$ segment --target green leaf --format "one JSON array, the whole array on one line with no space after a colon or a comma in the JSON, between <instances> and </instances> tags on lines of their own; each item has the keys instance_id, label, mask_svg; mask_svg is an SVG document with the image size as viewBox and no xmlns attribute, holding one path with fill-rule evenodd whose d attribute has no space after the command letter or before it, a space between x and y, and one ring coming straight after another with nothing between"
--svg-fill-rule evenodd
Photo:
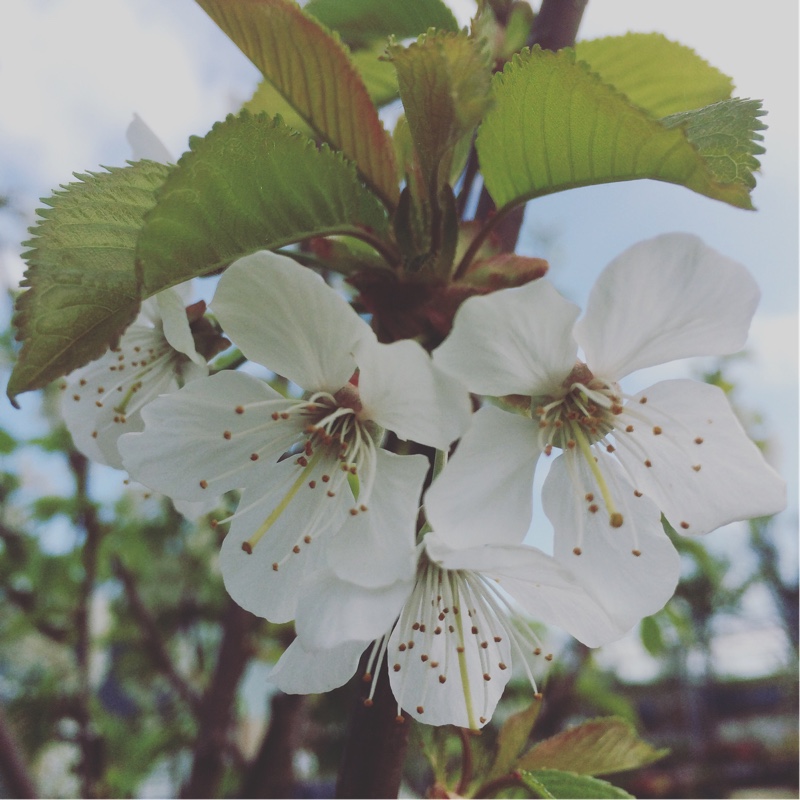
<instances>
[{"instance_id":1,"label":"green leaf","mask_svg":"<svg viewBox=\"0 0 800 800\"><path fill-rule=\"evenodd\" d=\"M634 701L620 693L610 674L602 671L593 664L579 672L575 686L576 694L583 702L587 706L604 715L621 717L634 723L638 723L638 716Z\"/></svg>"},{"instance_id":2,"label":"green leaf","mask_svg":"<svg viewBox=\"0 0 800 800\"><path fill-rule=\"evenodd\" d=\"M664 655L666 651L666 647L659 622L656 617L650 616L642 619L640 626L640 637L643 645L650 655L656 657L660 657Z\"/></svg>"},{"instance_id":3,"label":"green leaf","mask_svg":"<svg viewBox=\"0 0 800 800\"><path fill-rule=\"evenodd\" d=\"M513 53L522 49L529 37L534 22L535 16L530 6L526 3L512 3L511 12L505 27L503 46L499 56L504 59L508 59Z\"/></svg>"},{"instance_id":4,"label":"green leaf","mask_svg":"<svg viewBox=\"0 0 800 800\"><path fill-rule=\"evenodd\" d=\"M389 48L389 55L397 71L400 94L425 180L432 186L448 181L453 150L458 142L473 131L491 103L491 74L487 54L481 44L463 34L441 33L423 36L407 47L393 46Z\"/></svg>"},{"instance_id":5,"label":"green leaf","mask_svg":"<svg viewBox=\"0 0 800 800\"><path fill-rule=\"evenodd\" d=\"M386 39L389 35L401 39L417 36L432 28L440 30L457 31L459 26L450 9L440 0L365 0L311 0L305 7L306 12L312 15L329 28L339 33L344 41L354 47L365 46L377 39Z\"/></svg>"},{"instance_id":6,"label":"green leaf","mask_svg":"<svg viewBox=\"0 0 800 800\"><path fill-rule=\"evenodd\" d=\"M310 253L324 266L343 275L347 275L364 270L380 269L387 270L386 262L381 259L370 246L359 240L351 238L343 238L328 237L309 240ZM298 260L305 254L289 253Z\"/></svg>"},{"instance_id":7,"label":"green leaf","mask_svg":"<svg viewBox=\"0 0 800 800\"><path fill-rule=\"evenodd\" d=\"M755 187L754 171L761 167L755 155L765 152L763 147L755 142L763 140L763 136L756 132L767 127L757 119L766 113L762 110L760 101L753 100L731 99L702 108L671 115L661 121L667 127L679 127L684 130L689 141L695 146L718 181L725 184L741 184L750 189Z\"/></svg>"},{"instance_id":8,"label":"green leaf","mask_svg":"<svg viewBox=\"0 0 800 800\"><path fill-rule=\"evenodd\" d=\"M29 440L29 444L36 446L49 453L58 452L68 452L74 449L72 438L65 425L60 425L53 428L43 436L34 438Z\"/></svg>"},{"instance_id":9,"label":"green leaf","mask_svg":"<svg viewBox=\"0 0 800 800\"><path fill-rule=\"evenodd\" d=\"M145 297L180 282L227 266L232 260L260 249L273 249L314 236L337 234L388 238L389 228L385 212L377 198L360 181L352 163L325 146L319 149L309 140L288 128L280 119L243 113L216 124L204 138L195 138L164 185L155 208L148 215L138 243L137 258L140 262Z\"/></svg>"},{"instance_id":10,"label":"green leaf","mask_svg":"<svg viewBox=\"0 0 800 800\"><path fill-rule=\"evenodd\" d=\"M508 718L501 728L498 735L494 760L487 777L490 780L508 773L512 770L520 753L526 744L542 706L541 698L535 699L528 707Z\"/></svg>"},{"instance_id":11,"label":"green leaf","mask_svg":"<svg viewBox=\"0 0 800 800\"><path fill-rule=\"evenodd\" d=\"M0 455L7 455L13 452L16 448L18 444L15 438L4 429L0 427Z\"/></svg>"},{"instance_id":12,"label":"green leaf","mask_svg":"<svg viewBox=\"0 0 800 800\"><path fill-rule=\"evenodd\" d=\"M618 798L630 798L634 797L622 789L602 780L584 775L556 770L537 770L532 772L521 771L521 777L526 786L541 798L565 798L580 800L585 798L589 800L602 800Z\"/></svg>"},{"instance_id":13,"label":"green leaf","mask_svg":"<svg viewBox=\"0 0 800 800\"><path fill-rule=\"evenodd\" d=\"M77 505L76 500L71 497L63 497L54 495L37 498L32 505L32 512L35 519L42 520L48 520L57 515L62 514L70 517L75 513Z\"/></svg>"},{"instance_id":14,"label":"green leaf","mask_svg":"<svg viewBox=\"0 0 800 800\"><path fill-rule=\"evenodd\" d=\"M304 119L273 85L269 80L264 79L258 85L250 99L243 104L242 109L254 115L265 113L272 117L279 115L287 126L304 134L309 138L314 138L314 132Z\"/></svg>"},{"instance_id":15,"label":"green leaf","mask_svg":"<svg viewBox=\"0 0 800 800\"><path fill-rule=\"evenodd\" d=\"M679 112L702 107L730 98L734 84L730 78L709 64L690 48L670 40L658 33L629 33L625 35L578 42L575 49L578 60L588 63L592 71L598 74L602 80L626 95L631 102L658 118Z\"/></svg>"},{"instance_id":16,"label":"green leaf","mask_svg":"<svg viewBox=\"0 0 800 800\"><path fill-rule=\"evenodd\" d=\"M385 52L385 45L381 43L370 48L357 50L351 53L351 59L358 70L373 102L376 106L380 107L394 101L399 95L396 72L392 64L382 57Z\"/></svg>"},{"instance_id":17,"label":"green leaf","mask_svg":"<svg viewBox=\"0 0 800 800\"><path fill-rule=\"evenodd\" d=\"M380 120L366 88L344 45L316 20L307 15L292 0L198 0L199 4L237 45L317 134L334 148L341 151L356 164L363 177L386 203L394 204L399 196L398 178L391 141Z\"/></svg>"},{"instance_id":18,"label":"green leaf","mask_svg":"<svg viewBox=\"0 0 800 800\"><path fill-rule=\"evenodd\" d=\"M379 107L395 100L398 96L397 76L394 67L387 61L380 58L385 50L384 44L368 49L363 49L351 54L352 61L358 70L374 104ZM313 138L314 132L303 118L275 87L270 81L264 79L259 84L251 98L241 107L254 114L265 112L272 116L279 114L287 125L304 133Z\"/></svg>"},{"instance_id":19,"label":"green leaf","mask_svg":"<svg viewBox=\"0 0 800 800\"><path fill-rule=\"evenodd\" d=\"M24 255L29 265L22 285L30 287L17 300L14 321L23 346L8 385L8 396L13 399L19 393L38 388L102 355L136 316L140 299L135 269L134 248L145 214L155 203L155 193L171 168L151 161L141 161L124 168L111 168L106 172L77 175L81 182L69 184L44 202L51 208L39 210L40 221L31 231L34 238L24 243L32 249Z\"/></svg>"},{"instance_id":20,"label":"green leaf","mask_svg":"<svg viewBox=\"0 0 800 800\"><path fill-rule=\"evenodd\" d=\"M633 105L615 89L603 83L584 63L576 63L573 51L565 49L555 53L537 48L517 55L494 79L495 104L478 131L477 148L486 186L498 207L515 205L532 198L575 187L646 178L674 183L742 208L752 208L745 174L737 172L737 180L724 180L715 162L726 154L736 158L737 167L743 171L749 162L740 156L744 144L735 137L725 137L732 120L716 111L668 119L666 124L651 118L647 112ZM702 141L708 141L716 125L723 127L713 144L723 152L704 150L690 138L701 124L710 126L702 132ZM748 111L737 105L736 130L748 127L741 119ZM751 107L750 129L760 126Z\"/></svg>"},{"instance_id":21,"label":"green leaf","mask_svg":"<svg viewBox=\"0 0 800 800\"><path fill-rule=\"evenodd\" d=\"M626 720L616 717L608 717L592 720L562 732L537 744L518 761L518 768L529 770L552 769L587 775L608 774L640 767L658 760L667 754L668 750L657 750L639 738L633 726Z\"/></svg>"}]
</instances>

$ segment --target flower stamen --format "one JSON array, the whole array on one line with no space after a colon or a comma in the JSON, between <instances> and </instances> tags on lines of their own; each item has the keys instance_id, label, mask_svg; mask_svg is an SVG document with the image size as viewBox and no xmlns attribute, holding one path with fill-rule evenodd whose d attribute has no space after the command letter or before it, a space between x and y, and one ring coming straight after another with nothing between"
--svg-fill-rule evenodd
<instances>
[{"instance_id":1,"label":"flower stamen","mask_svg":"<svg viewBox=\"0 0 800 800\"><path fill-rule=\"evenodd\" d=\"M280 502L273 510L250 538L242 542L241 549L248 554L252 554L253 549L269 529L286 509L291 501L300 489L305 483L308 476L312 471L321 457L322 453L318 451L301 471L301 472Z\"/></svg>"},{"instance_id":2,"label":"flower stamen","mask_svg":"<svg viewBox=\"0 0 800 800\"><path fill-rule=\"evenodd\" d=\"M622 526L624 520L623 516L617 509L604 476L599 467L596 459L589 443L582 429L576 425L572 425L575 438L582 453L596 481L609 515L609 522L611 527L618 528Z\"/></svg>"}]
</instances>

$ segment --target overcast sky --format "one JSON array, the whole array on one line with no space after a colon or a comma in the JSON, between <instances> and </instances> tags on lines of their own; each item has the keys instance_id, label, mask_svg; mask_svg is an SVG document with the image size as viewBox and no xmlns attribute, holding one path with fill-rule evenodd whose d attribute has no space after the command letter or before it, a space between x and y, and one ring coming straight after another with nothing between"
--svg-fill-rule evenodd
<instances>
[{"instance_id":1,"label":"overcast sky","mask_svg":"<svg viewBox=\"0 0 800 800\"><path fill-rule=\"evenodd\" d=\"M672 230L691 231L752 270L763 291L763 301L752 327L748 359L736 367L743 403L761 411L774 444L770 455L789 481L791 506L781 525L783 543L790 549L797 531L797 366L798 169L797 0L764 0L743 13L739 4L721 0L590 0L580 33L582 39L633 31L658 31L689 46L736 81L736 96L763 99L768 112L763 166L754 195L757 213L735 209L675 186L653 182L625 183L566 192L529 203L521 251L549 258L552 280L567 294L582 305L597 274L609 260L637 240ZM0 195L9 195L22 217L1 216L0 227L0 276L4 285L16 285L23 270L18 247L38 200L71 179L72 172L125 163L130 154L123 134L135 111L140 114L176 156L185 149L189 134L202 134L250 95L258 79L256 70L192 0L1 0L0 8ZM460 19L467 21L471 3L459 3ZM0 324L8 321L8 307L1 307ZM6 403L0 414L5 421L10 411Z\"/></svg>"}]
</instances>

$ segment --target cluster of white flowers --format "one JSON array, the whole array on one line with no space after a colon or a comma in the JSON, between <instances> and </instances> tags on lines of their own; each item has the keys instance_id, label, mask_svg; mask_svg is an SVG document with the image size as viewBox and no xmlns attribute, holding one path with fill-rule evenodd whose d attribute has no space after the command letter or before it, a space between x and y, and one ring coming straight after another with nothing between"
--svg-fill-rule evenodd
<instances>
[{"instance_id":1,"label":"cluster of white flowers","mask_svg":"<svg viewBox=\"0 0 800 800\"><path fill-rule=\"evenodd\" d=\"M77 444L98 460L125 467L133 478L179 501L203 501L236 489L241 495L222 548L221 567L227 590L242 607L276 622L295 621L297 636L271 674L277 686L290 693L323 692L347 682L365 651L370 676L386 664L399 709L424 722L479 728L490 718L514 667L528 676L535 692L535 660L545 652L528 619L559 626L592 648L616 639L668 602L679 578L679 556L662 526L662 513L677 531L701 534L734 520L777 512L784 504L784 485L740 427L721 389L691 380L665 380L631 397L617 383L634 370L686 357L731 353L743 347L759 291L745 269L687 235L673 234L635 245L602 271L583 316L544 279L467 300L458 311L451 334L431 356L414 340L380 344L368 324L320 277L285 256L259 251L232 264L220 279L210 308L225 334L248 359L288 379L303 391L287 398L253 375L227 369L209 376L191 344L188 322L176 323L172 299L146 303L142 316L123 336L118 349L70 378L64 412ZM524 544L534 512L533 476L537 461L555 454L541 494L543 509L555 529L552 554ZM386 443L412 442L437 452L434 469L426 456L390 452ZM476 395L484 404L472 414Z\"/></svg>"}]
</instances>

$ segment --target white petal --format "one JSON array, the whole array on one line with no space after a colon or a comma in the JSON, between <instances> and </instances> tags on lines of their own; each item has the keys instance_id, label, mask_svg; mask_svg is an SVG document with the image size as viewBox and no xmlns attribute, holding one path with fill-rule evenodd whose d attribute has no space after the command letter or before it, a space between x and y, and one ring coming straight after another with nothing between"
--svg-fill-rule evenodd
<instances>
[{"instance_id":1,"label":"white petal","mask_svg":"<svg viewBox=\"0 0 800 800\"><path fill-rule=\"evenodd\" d=\"M305 649L300 639L295 639L281 657L269 676L269 680L285 693L292 694L308 694L325 693L346 683L355 673L362 653L368 643L348 642L329 650L321 651L310 651Z\"/></svg>"},{"instance_id":2,"label":"white petal","mask_svg":"<svg viewBox=\"0 0 800 800\"><path fill-rule=\"evenodd\" d=\"M402 439L411 440L443 450L462 434L468 425L472 409L468 393L462 384L436 367L427 353L416 341L404 340L385 345L367 339L361 342L356 352L356 360L359 367L359 391L364 410L364 416L393 431Z\"/></svg>"},{"instance_id":3,"label":"white petal","mask_svg":"<svg viewBox=\"0 0 800 800\"><path fill-rule=\"evenodd\" d=\"M159 309L159 305L156 296L152 296L142 301L139 312L133 325L139 325L150 328L158 328L161 324L161 317Z\"/></svg>"},{"instance_id":4,"label":"white petal","mask_svg":"<svg viewBox=\"0 0 800 800\"><path fill-rule=\"evenodd\" d=\"M602 471L623 521L621 527L612 527L596 480L583 459L575 455L572 477L567 467L567 456L560 456L553 464L543 487L543 507L555 530L554 554L594 596L617 626L618 636L630 629L641 619L661 609L673 594L680 574L680 557L662 527L658 508L645 496L637 497L612 459L601 459ZM599 508L594 514L588 511L587 493L593 494ZM576 547L581 548L580 556L573 553ZM610 641L603 633L601 639Z\"/></svg>"},{"instance_id":5,"label":"white petal","mask_svg":"<svg viewBox=\"0 0 800 800\"><path fill-rule=\"evenodd\" d=\"M504 411L492 406L485 406L474 415L472 425L460 441L454 455L426 493L425 502L427 516L438 536L454 547L470 547L481 544L521 542L529 528L532 515L533 479L535 466L540 452L536 444L537 427L531 419Z\"/></svg>"},{"instance_id":6,"label":"white petal","mask_svg":"<svg viewBox=\"0 0 800 800\"><path fill-rule=\"evenodd\" d=\"M332 536L329 566L338 577L364 587L375 588L413 577L416 564L415 541L417 516L422 486L428 467L428 460L422 455L400 456L378 449L376 477L367 512L348 517L343 526Z\"/></svg>"},{"instance_id":7,"label":"white petal","mask_svg":"<svg viewBox=\"0 0 800 800\"><path fill-rule=\"evenodd\" d=\"M346 486L338 487L333 497L329 496L321 477L329 468L321 462L305 470L289 458L272 467L269 473L244 491L230 530L223 543L220 564L226 588L236 602L253 613L276 622L285 622L295 617L295 609L304 578L328 563L327 553L332 534L342 527L353 499Z\"/></svg>"},{"instance_id":8,"label":"white petal","mask_svg":"<svg viewBox=\"0 0 800 800\"><path fill-rule=\"evenodd\" d=\"M305 646L314 649L324 649L333 647L347 641L370 641L386 634L391 628L413 588L414 575L389 585L372 588L357 585L340 579L330 570L323 569L308 576L298 599L296 614L296 629Z\"/></svg>"},{"instance_id":9,"label":"white petal","mask_svg":"<svg viewBox=\"0 0 800 800\"><path fill-rule=\"evenodd\" d=\"M752 316L759 300L759 290L754 280L743 266L708 247L697 237L686 234L667 234L634 245L619 256L602 272L591 292L585 315L576 326L576 334L590 368L600 377L616 381L635 370L689 356L726 354L738 351L744 345Z\"/></svg>"},{"instance_id":10,"label":"white petal","mask_svg":"<svg viewBox=\"0 0 800 800\"><path fill-rule=\"evenodd\" d=\"M766 462L755 444L748 438L721 389L704 383L688 380L672 380L659 383L638 394L626 407L626 411L646 415L646 422L633 421L634 431L629 434L619 433L617 455L633 477L638 488L653 499L676 530L685 533L704 533L733 521L777 513L786 506L786 483Z\"/></svg>"},{"instance_id":11,"label":"white petal","mask_svg":"<svg viewBox=\"0 0 800 800\"><path fill-rule=\"evenodd\" d=\"M270 413L275 408L281 409L289 402L265 383L250 376L234 372L222 372L208 378L192 382L178 392L158 398L143 409L145 432L124 436L118 444L125 466L133 477L148 486L172 497L188 500L205 500L208 494L219 495L228 490L243 487L260 478L286 450L297 437L298 429L288 420L269 425ZM255 407L237 414L237 408L246 409L252 403ZM250 460L253 453L262 456L257 460Z\"/></svg>"},{"instance_id":12,"label":"white petal","mask_svg":"<svg viewBox=\"0 0 800 800\"><path fill-rule=\"evenodd\" d=\"M204 501L196 501L196 502L176 500L171 501L176 511L192 523L198 524L202 518L206 518L209 513L217 509L219 502L218 498L209 497Z\"/></svg>"},{"instance_id":13,"label":"white petal","mask_svg":"<svg viewBox=\"0 0 800 800\"><path fill-rule=\"evenodd\" d=\"M244 257L233 263L221 277L211 305L225 332L248 358L291 380L304 389L311 391L323 390L335 392L346 384L356 368L352 354L358 340L374 335L344 299L324 283L319 276L286 257L264 251Z\"/></svg>"},{"instance_id":14,"label":"white petal","mask_svg":"<svg viewBox=\"0 0 800 800\"><path fill-rule=\"evenodd\" d=\"M196 350L195 345L187 315L184 300L179 292L173 288L159 293L155 296L163 326L164 337L175 350L186 355L194 363L207 369L206 361Z\"/></svg>"},{"instance_id":15,"label":"white petal","mask_svg":"<svg viewBox=\"0 0 800 800\"><path fill-rule=\"evenodd\" d=\"M129 125L126 132L127 139L132 151L132 160L148 159L164 164L173 163L175 160L166 147L156 135L138 114L134 114L133 120Z\"/></svg>"},{"instance_id":16,"label":"white petal","mask_svg":"<svg viewBox=\"0 0 800 800\"><path fill-rule=\"evenodd\" d=\"M487 395L526 394L531 395L548 394L557 391L575 364L577 347L571 332L579 309L560 296L550 283L544 280L537 280L520 287L498 291L491 294L467 299L458 310L451 333L433 355L434 363L462 380L471 391Z\"/></svg>"},{"instance_id":17,"label":"white petal","mask_svg":"<svg viewBox=\"0 0 800 800\"><path fill-rule=\"evenodd\" d=\"M522 545L488 545L462 550L452 550L437 539L434 532L426 537L426 547L431 557L445 568L477 571L493 580L522 606L525 611L537 620L560 627L588 646L595 647L617 639L625 633L630 626L623 626L600 604L591 589L564 564L535 548Z\"/></svg>"}]
</instances>

